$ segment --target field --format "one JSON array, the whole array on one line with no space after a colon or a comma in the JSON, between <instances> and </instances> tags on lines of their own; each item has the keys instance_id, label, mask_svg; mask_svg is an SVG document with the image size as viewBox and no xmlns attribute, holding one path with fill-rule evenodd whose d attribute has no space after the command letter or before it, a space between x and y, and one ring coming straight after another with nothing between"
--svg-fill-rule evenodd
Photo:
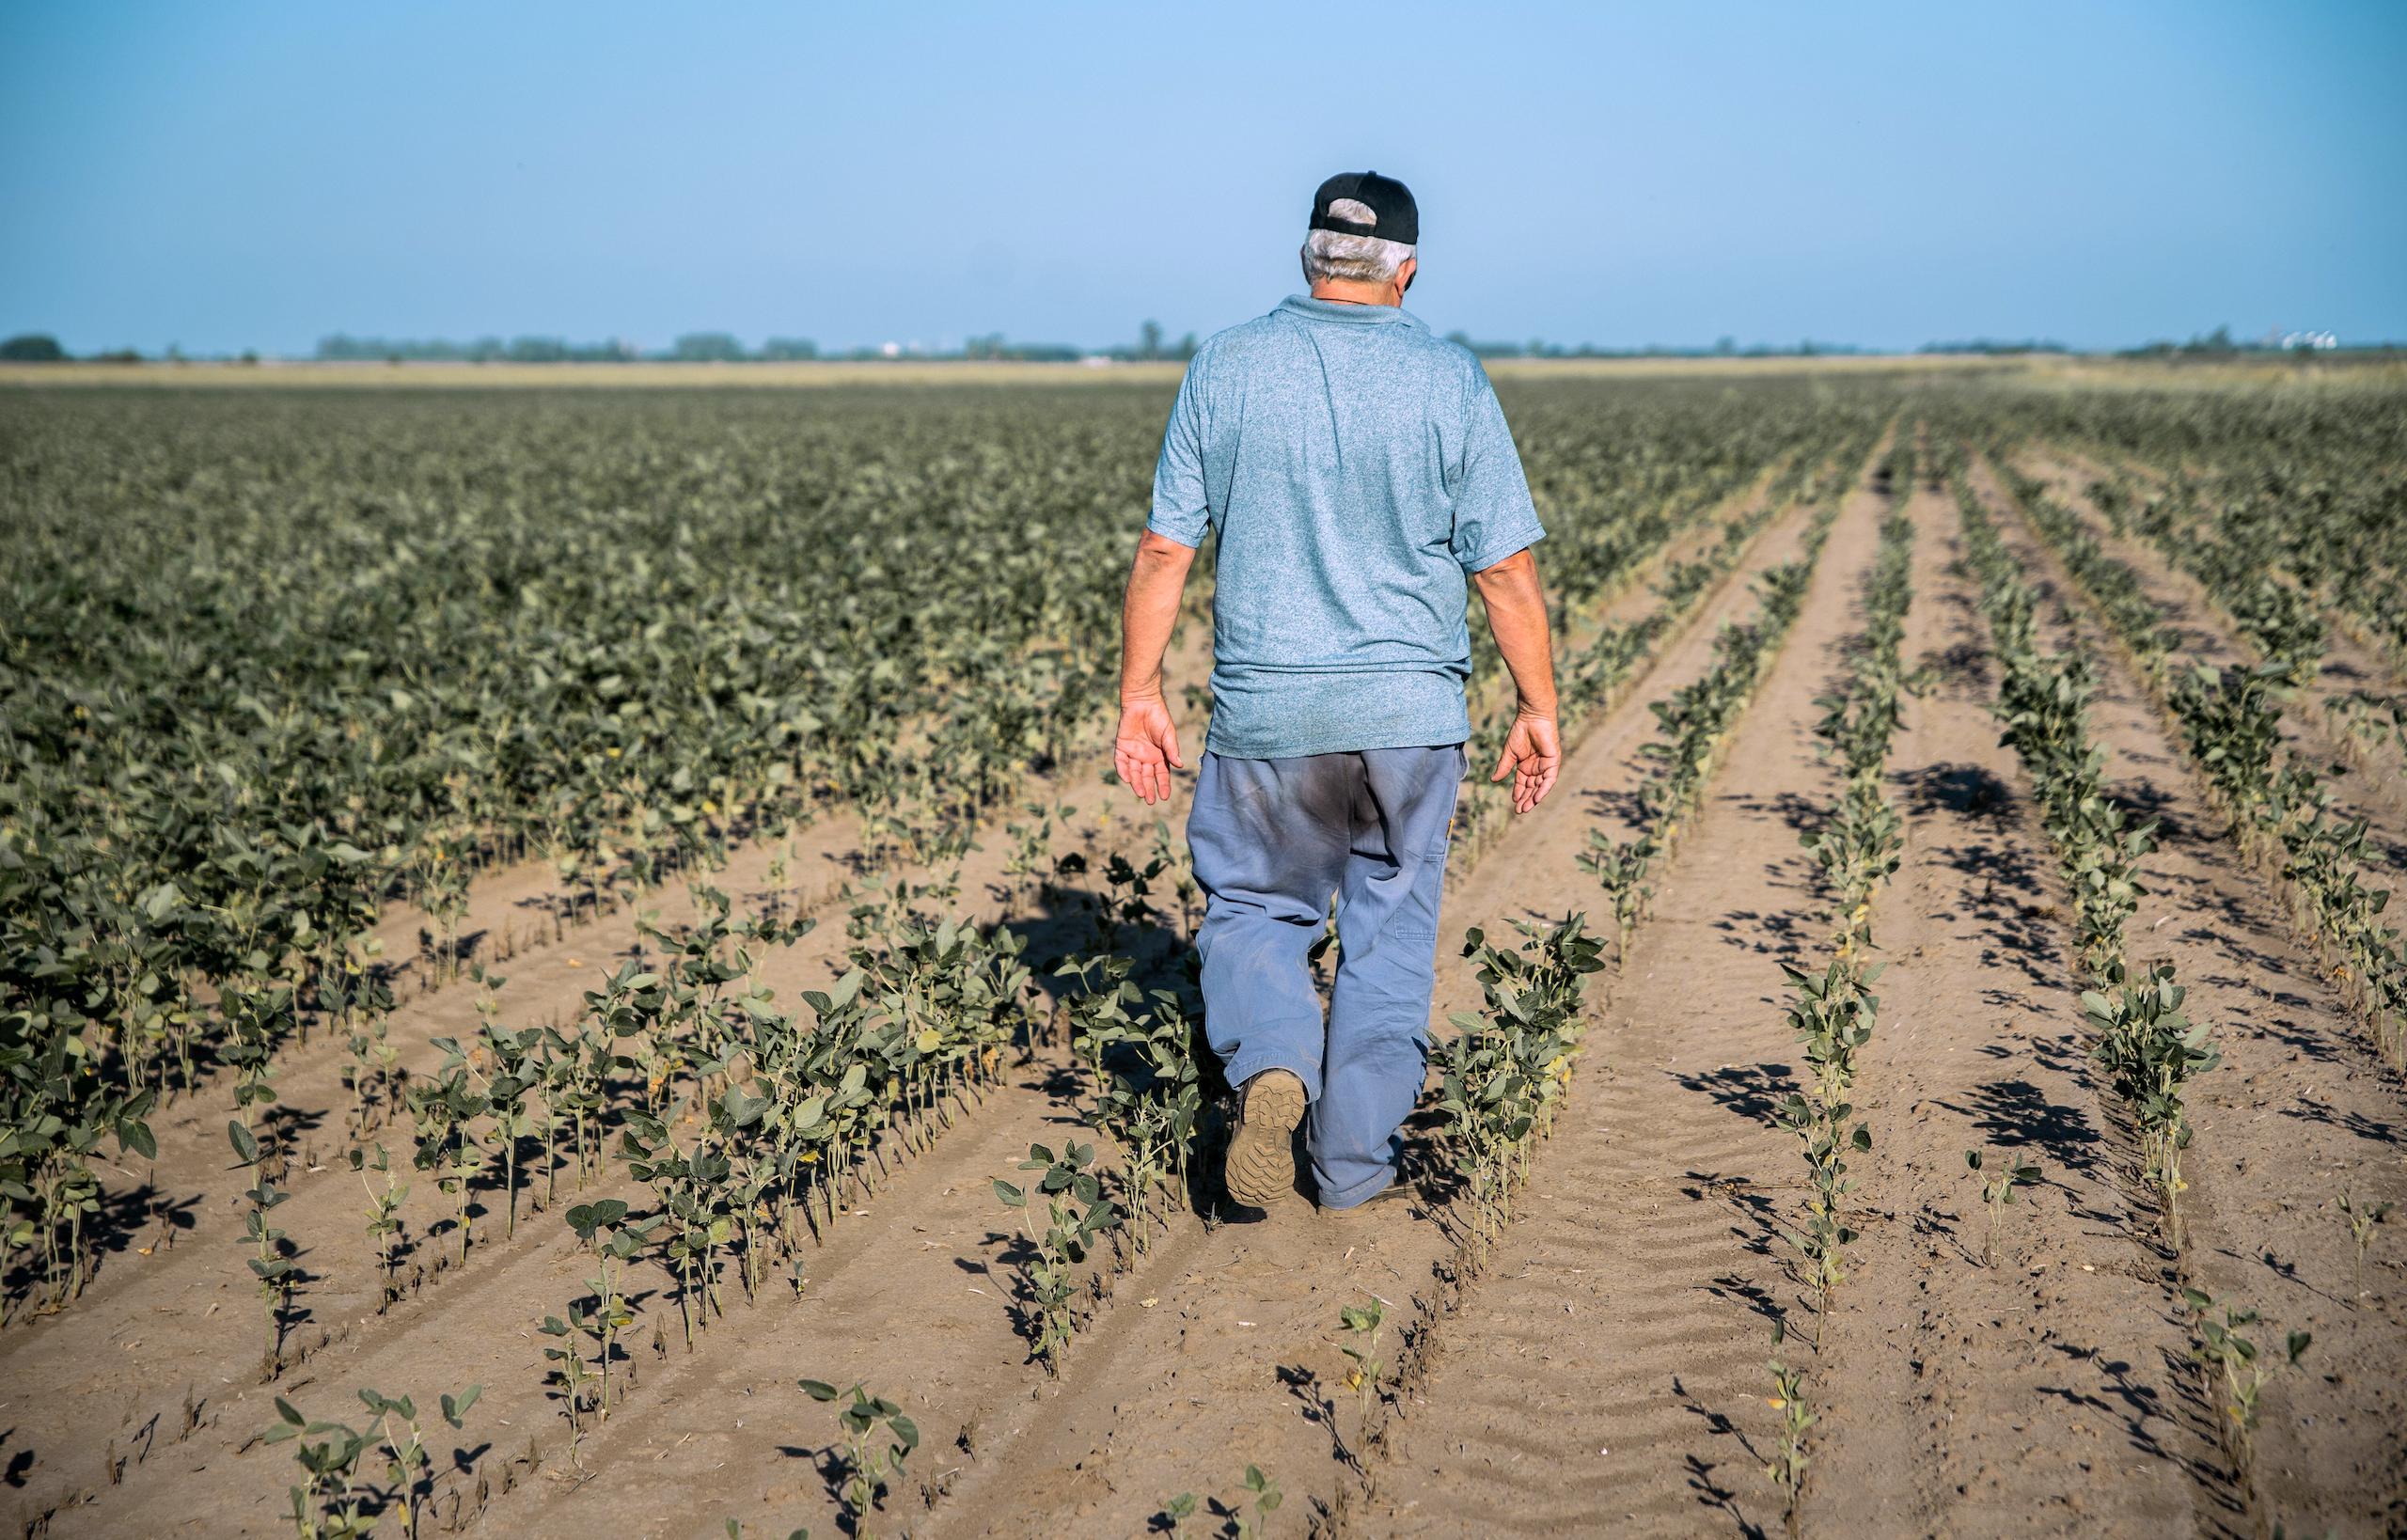
<instances>
[{"instance_id":1,"label":"field","mask_svg":"<svg viewBox=\"0 0 2407 1540\"><path fill-rule=\"evenodd\" d=\"M1543 516L1570 756L1551 799L1522 820L1477 779L1458 817L1411 1204L1358 1216L1228 1210L1216 1178L1231 1098L1200 1038L1184 840L1106 783L1119 601L1172 380L1043 376L777 388L26 386L0 391L0 1512L27 1534L572 1535L2383 1535L2407 1532L2407 957L2388 897L2407 858L2407 387L2392 373L1884 367L1499 371ZM1209 651L1206 571L1170 661L1184 743L1201 746ZM1500 659L1477 643L1473 764L1491 764L1512 708Z\"/></svg>"}]
</instances>

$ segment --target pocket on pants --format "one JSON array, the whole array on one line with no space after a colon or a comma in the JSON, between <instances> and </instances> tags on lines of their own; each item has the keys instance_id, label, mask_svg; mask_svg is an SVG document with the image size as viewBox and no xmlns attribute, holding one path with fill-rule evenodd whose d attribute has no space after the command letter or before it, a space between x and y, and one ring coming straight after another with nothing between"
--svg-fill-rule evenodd
<instances>
[{"instance_id":1,"label":"pocket on pants","mask_svg":"<svg viewBox=\"0 0 2407 1540\"><path fill-rule=\"evenodd\" d=\"M1447 788L1448 815L1440 825L1434 843L1424 852L1424 856L1442 862L1449 851L1459 809L1459 797L1463 780L1468 772L1468 756L1466 748L1457 747L1455 751L1457 761L1456 773Z\"/></svg>"}]
</instances>

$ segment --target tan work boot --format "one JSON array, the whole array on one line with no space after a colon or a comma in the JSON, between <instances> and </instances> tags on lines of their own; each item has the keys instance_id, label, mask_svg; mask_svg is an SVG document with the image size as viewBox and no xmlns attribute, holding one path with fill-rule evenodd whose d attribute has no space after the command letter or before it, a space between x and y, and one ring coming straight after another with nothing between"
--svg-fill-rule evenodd
<instances>
[{"instance_id":1,"label":"tan work boot","mask_svg":"<svg viewBox=\"0 0 2407 1540\"><path fill-rule=\"evenodd\" d=\"M1239 1122L1224 1159L1224 1183L1231 1196L1243 1204L1264 1208L1294 1193L1297 1175L1292 1137L1306 1109L1306 1092L1301 1080L1290 1072L1271 1068L1253 1076L1243 1088Z\"/></svg>"}]
</instances>

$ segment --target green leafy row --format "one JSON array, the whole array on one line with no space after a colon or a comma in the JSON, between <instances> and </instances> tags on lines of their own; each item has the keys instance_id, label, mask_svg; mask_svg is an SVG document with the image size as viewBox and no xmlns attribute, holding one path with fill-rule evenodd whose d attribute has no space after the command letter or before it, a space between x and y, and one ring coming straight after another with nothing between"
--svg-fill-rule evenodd
<instances>
[{"instance_id":1,"label":"green leafy row","mask_svg":"<svg viewBox=\"0 0 2407 1540\"><path fill-rule=\"evenodd\" d=\"M2137 825L2104 785L2105 750L2089 736L2086 705L2096 686L2095 668L2085 652L2050 653L2038 644L2037 591L2025 581L1979 498L1959 473L1956 490L1968 560L1982 584L1982 603L2002 672L1995 710L2037 794L2046 827L2075 901L2083 963L2092 986L2082 995L2096 1061L2132 1123L2149 1181L2160 1196L2170 1237L2179 1238L2180 1156L2193 1138L2183 1101L2188 1083L2220 1062L2207 1025L2188 1018L2171 964L2153 965L2134 982L2126 967L2123 929L2142 895L2140 858L2153 848L2154 821Z\"/></svg>"},{"instance_id":2,"label":"green leafy row","mask_svg":"<svg viewBox=\"0 0 2407 1540\"><path fill-rule=\"evenodd\" d=\"M2372 888L2367 879L2368 825L2334 816L2322 768L2283 750L2280 728L2285 708L2303 675L2298 657L2277 658L2242 670L2180 664L2159 613L2129 566L2108 552L2073 511L2046 495L2040 484L2017 477L2012 487L2022 505L2140 663L2142 671L2176 721L2218 805L2231 818L2242 847L2283 885L2308 939L2321 951L2349 1002L2383 1052L2407 1064L2407 939L2382 919L2393 890Z\"/></svg>"}]
</instances>

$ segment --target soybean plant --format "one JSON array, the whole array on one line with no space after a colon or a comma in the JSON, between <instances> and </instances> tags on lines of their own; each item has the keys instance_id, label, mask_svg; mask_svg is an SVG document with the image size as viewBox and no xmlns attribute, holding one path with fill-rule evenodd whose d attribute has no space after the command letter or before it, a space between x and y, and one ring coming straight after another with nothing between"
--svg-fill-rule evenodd
<instances>
[{"instance_id":1,"label":"soybean plant","mask_svg":"<svg viewBox=\"0 0 2407 1540\"><path fill-rule=\"evenodd\" d=\"M1433 1053L1440 1076L1440 1101L1458 1171L1470 1181L1472 1256L1476 1265L1510 1218L1513 1195L1526 1176L1534 1139L1545 1132L1565 1089L1586 1026L1581 1004L1584 975L1602 969L1602 942L1584 934L1585 915L1575 914L1550 928L1522 924L1523 946L1512 953L1489 945L1479 928L1467 930L1463 956L1476 961L1485 1000L1482 1012L1449 1016L1458 1034Z\"/></svg>"},{"instance_id":2,"label":"soybean plant","mask_svg":"<svg viewBox=\"0 0 2407 1540\"><path fill-rule=\"evenodd\" d=\"M661 1220L632 1221L624 1201L611 1199L572 1207L565 1218L580 1241L597 1258L598 1276L586 1281L593 1291L589 1307L581 1301L571 1307L571 1319L555 1331L556 1318L546 1318L543 1333L565 1340L573 1331L594 1341L597 1390L593 1404L598 1421L606 1422L610 1406L609 1379L617 1334L635 1320L632 1306L620 1293L612 1274L613 1261L623 1265L641 1251ZM564 1380L573 1386L584 1377L581 1371L563 1367ZM577 1420L572 1392L571 1416L573 1435ZM546 1357L558 1360L555 1350L546 1350Z\"/></svg>"},{"instance_id":3,"label":"soybean plant","mask_svg":"<svg viewBox=\"0 0 2407 1540\"><path fill-rule=\"evenodd\" d=\"M1223 1524L1216 1532L1238 1540L1256 1540L1264 1533L1268 1516L1281 1506L1284 1499L1277 1485L1255 1466L1248 1465L1241 1480L1241 1486L1252 1499L1250 1510L1239 1501L1210 1500L1207 1511ZM1153 1521L1156 1531L1175 1537L1185 1532L1186 1521L1194 1516L1200 1503L1196 1493L1188 1490L1167 1501Z\"/></svg>"},{"instance_id":4,"label":"soybean plant","mask_svg":"<svg viewBox=\"0 0 2407 1540\"><path fill-rule=\"evenodd\" d=\"M349 1151L350 1169L359 1174L369 1201L366 1230L374 1252L380 1285L379 1313L398 1296L395 1276L402 1222L399 1213L410 1188L396 1183L387 1149L380 1142L374 1144L372 1156L357 1146ZM371 1171L385 1177L381 1191L368 1177Z\"/></svg>"},{"instance_id":5,"label":"soybean plant","mask_svg":"<svg viewBox=\"0 0 2407 1540\"><path fill-rule=\"evenodd\" d=\"M1346 1385L1359 1392L1361 1415L1366 1422L1378 1396L1380 1381L1387 1366L1377 1356L1384 1322L1385 1303L1375 1296L1369 1304L1359 1306L1347 1305L1341 1309L1341 1321L1350 1339L1342 1350L1354 1366L1346 1375Z\"/></svg>"},{"instance_id":6,"label":"soybean plant","mask_svg":"<svg viewBox=\"0 0 2407 1540\"><path fill-rule=\"evenodd\" d=\"M1817 1096L1826 1105L1835 1104L1847 1094L1854 1081L1857 1051L1871 1039L1880 999L1865 987L1880 978L1886 965L1856 965L1836 958L1818 975L1784 961L1781 966L1794 994L1786 1014L1815 1073Z\"/></svg>"},{"instance_id":7,"label":"soybean plant","mask_svg":"<svg viewBox=\"0 0 2407 1540\"><path fill-rule=\"evenodd\" d=\"M292 1522L299 1540L367 1540L387 1506L398 1506L405 1540L417 1540L419 1516L431 1495L432 1468L426 1454L426 1436L413 1400L362 1388L357 1393L373 1418L363 1429L332 1421L311 1420L282 1396L274 1399L279 1420L260 1435L267 1444L300 1439L295 1458L307 1473L306 1484L289 1488ZM442 1418L455 1430L463 1427L465 1414L481 1393L481 1385L471 1385L465 1391L440 1397ZM386 1484L381 1487L362 1477L362 1462L370 1451L382 1446Z\"/></svg>"},{"instance_id":8,"label":"soybean plant","mask_svg":"<svg viewBox=\"0 0 2407 1540\"><path fill-rule=\"evenodd\" d=\"M480 1034L483 1047L490 1056L496 1072L486 1079L485 1090L493 1119L492 1136L502 1153L505 1176L507 1234L514 1236L517 1181L517 1150L520 1141L535 1132L534 1113L527 1104L527 1093L543 1079L539 1057L543 1040L540 1028L508 1032L488 1020ZM488 979L490 985L498 986L499 979Z\"/></svg>"},{"instance_id":9,"label":"soybean plant","mask_svg":"<svg viewBox=\"0 0 2407 1540\"><path fill-rule=\"evenodd\" d=\"M2360 1205L2345 1188L2336 1198L2336 1206L2349 1224L2354 1257L2354 1289L2352 1301L2363 1297L2366 1292L2363 1280L2364 1262L2375 1229L2384 1223L2395 1206L2390 1202L2384 1202L2369 1205Z\"/></svg>"},{"instance_id":10,"label":"soybean plant","mask_svg":"<svg viewBox=\"0 0 2407 1540\"><path fill-rule=\"evenodd\" d=\"M1831 1293L1846 1279L1845 1252L1858 1234L1841 1218L1841 1201L1853 1185L1847 1177L1849 1154L1869 1152L1872 1140L1867 1127L1849 1123L1854 1109L1849 1103L1822 1104L1793 1092L1774 1113L1777 1122L1801 1139L1811 1188L1804 1218L1797 1229L1782 1231L1782 1237L1799 1251L1805 1264L1804 1281L1815 1292L1817 1308L1816 1339L1818 1345L1821 1321L1827 1314Z\"/></svg>"},{"instance_id":11,"label":"soybean plant","mask_svg":"<svg viewBox=\"0 0 2407 1540\"><path fill-rule=\"evenodd\" d=\"M840 1423L846 1437L846 1477L840 1492L854 1536L866 1536L869 1518L893 1482L902 1475L908 1456L918 1447L920 1436L915 1422L893 1402L871 1394L857 1382L850 1389L851 1401L840 1411ZM826 1383L804 1378L797 1383L804 1391L819 1402L833 1403L845 1393ZM881 1423L887 1435L876 1436Z\"/></svg>"},{"instance_id":12,"label":"soybean plant","mask_svg":"<svg viewBox=\"0 0 2407 1540\"><path fill-rule=\"evenodd\" d=\"M1817 1336L1833 1290L1845 1277L1844 1251L1857 1235L1842 1220L1842 1199L1853 1185L1847 1179L1849 1155L1868 1152L1873 1144L1867 1125L1852 1120L1856 1108L1845 1099L1855 1077L1856 1053L1872 1036L1880 1000L1865 986L1881 973L1880 965L1858 966L1842 957L1819 974L1783 962L1794 997L1786 1014L1816 1076L1810 1094L1792 1092L1776 1111L1776 1121L1801 1140L1812 1191L1802 1225L1783 1236L1802 1254L1817 1305Z\"/></svg>"},{"instance_id":13,"label":"soybean plant","mask_svg":"<svg viewBox=\"0 0 2407 1540\"><path fill-rule=\"evenodd\" d=\"M1174 1538L1181 1533L1184 1522L1195 1515L1199 1501L1195 1492L1188 1491L1167 1500L1153 1520L1155 1529Z\"/></svg>"},{"instance_id":14,"label":"soybean plant","mask_svg":"<svg viewBox=\"0 0 2407 1540\"><path fill-rule=\"evenodd\" d=\"M1181 929L1190 936L1194 932L1197 917L1196 904L1201 893L1190 864L1181 859L1179 843L1173 841L1167 822L1156 818L1155 848L1156 858L1173 872L1173 890L1179 900Z\"/></svg>"},{"instance_id":15,"label":"soybean plant","mask_svg":"<svg viewBox=\"0 0 2407 1540\"><path fill-rule=\"evenodd\" d=\"M1021 1230L1032 1251L1022 1268L1030 1301L1036 1353L1051 1375L1059 1375L1062 1357L1076 1328L1074 1304L1078 1289L1078 1269L1095 1238L1117 1228L1122 1219L1114 1205L1102 1198L1099 1179L1093 1173L1093 1147L1072 1142L1058 1158L1047 1147L1034 1143L1018 1170L1042 1172L1032 1190L1048 1196L1044 1227L1024 1218ZM997 1178L993 1188L1005 1206L1028 1212L1030 1192Z\"/></svg>"},{"instance_id":16,"label":"soybean plant","mask_svg":"<svg viewBox=\"0 0 2407 1540\"><path fill-rule=\"evenodd\" d=\"M2293 1329L2285 1335L2280 1356L2269 1359L2253 1339L2241 1335L2242 1328L2258 1324L2262 1316L2254 1309L2235 1308L2198 1290L2184 1287L2181 1296L2195 1319L2196 1339L2189 1354L2195 1361L2220 1368L2225 1391L2226 1431L2235 1463L2245 1468L2250 1442L2258 1421L2260 1395L2265 1386L2286 1370L2296 1366L2312 1342L2311 1332Z\"/></svg>"},{"instance_id":17,"label":"soybean plant","mask_svg":"<svg viewBox=\"0 0 2407 1540\"><path fill-rule=\"evenodd\" d=\"M2037 1164L2017 1164L2010 1160L2002 1165L1995 1175L1983 1177L1982 1194L1989 1212L1989 1237L1986 1255L1988 1265L1993 1268L1997 1263L2003 1208L2016 1202L2015 1189L2018 1186L2036 1183L2042 1173ZM1968 1149L1963 1154L1969 1170L1978 1176L1986 1171L1984 1151Z\"/></svg>"},{"instance_id":18,"label":"soybean plant","mask_svg":"<svg viewBox=\"0 0 2407 1540\"><path fill-rule=\"evenodd\" d=\"M1236 1540L1257 1540L1265 1532L1268 1516L1282 1505L1283 1496L1275 1482L1265 1475L1257 1466L1248 1465L1241 1484L1251 1498L1251 1510L1232 1508L1230 1515L1234 1519Z\"/></svg>"},{"instance_id":19,"label":"soybean plant","mask_svg":"<svg viewBox=\"0 0 2407 1540\"><path fill-rule=\"evenodd\" d=\"M569 1456L572 1467L580 1465L579 1449L586 1410L598 1407L598 1375L587 1364L582 1338L601 1344L614 1328L602 1321L599 1310L583 1298L569 1301L566 1319L548 1314L538 1330L558 1344L543 1349L543 1358L555 1366L549 1376L558 1387L563 1411L569 1424Z\"/></svg>"},{"instance_id":20,"label":"soybean plant","mask_svg":"<svg viewBox=\"0 0 2407 1540\"><path fill-rule=\"evenodd\" d=\"M1593 827L1588 834L1590 849L1575 857L1576 864L1596 875L1613 904L1616 938L1615 957L1617 966L1627 963L1628 947L1637 925L1644 919L1654 889L1644 882L1656 849L1651 837L1644 836L1633 841L1616 843Z\"/></svg>"},{"instance_id":21,"label":"soybean plant","mask_svg":"<svg viewBox=\"0 0 2407 1540\"><path fill-rule=\"evenodd\" d=\"M588 1171L588 1128L599 1124L609 1105L607 1081L615 1061L606 1037L588 1033L581 1025L573 1034L553 1027L543 1027L540 1083L544 1108L545 1206L549 1207L556 1194L557 1166L555 1146L561 1119L567 1117L572 1134L572 1168L576 1186L583 1186Z\"/></svg>"},{"instance_id":22,"label":"soybean plant","mask_svg":"<svg viewBox=\"0 0 2407 1540\"><path fill-rule=\"evenodd\" d=\"M228 1135L240 1168L256 1171L253 1186L243 1194L249 1205L244 1215L244 1235L256 1251L246 1262L254 1275L267 1317L271 1344L262 1379L273 1380L281 1370L281 1346L292 1290L297 1281L297 1265L287 1254L287 1233L269 1225L266 1215L289 1199L290 1193L274 1186L261 1168L261 1148L254 1133L238 1121L228 1121Z\"/></svg>"},{"instance_id":23,"label":"soybean plant","mask_svg":"<svg viewBox=\"0 0 2407 1540\"><path fill-rule=\"evenodd\" d=\"M485 1158L473 1134L473 1123L488 1110L488 1098L471 1084L464 1057L454 1039L435 1039L433 1045L445 1051L448 1060L439 1075L412 1083L405 1094L416 1130L415 1166L434 1174L437 1189L455 1196L459 1259L464 1262L471 1243L471 1213L474 1179L482 1168Z\"/></svg>"},{"instance_id":24,"label":"soybean plant","mask_svg":"<svg viewBox=\"0 0 2407 1540\"><path fill-rule=\"evenodd\" d=\"M698 1313L704 1318L719 1309L716 1292L716 1250L733 1234L733 1220L728 1210L726 1188L732 1168L726 1155L703 1139L689 1151L678 1145L665 1121L632 1108L626 1112L621 1152L635 1179L651 1185L667 1217L666 1253L679 1279L679 1300L685 1344L691 1350Z\"/></svg>"},{"instance_id":25,"label":"soybean plant","mask_svg":"<svg viewBox=\"0 0 2407 1540\"><path fill-rule=\"evenodd\" d=\"M2209 1026L2192 1022L2181 1009L2187 992L2174 981L2170 963L2152 967L2140 984L2121 983L2114 998L2095 990L2083 992L2082 1004L2097 1034L2091 1056L2106 1071L2115 1091L2132 1109L2149 1176L2163 1197L2169 1238L2178 1246L2180 1235L2179 1196L2185 1186L2179 1172L2179 1157L2193 1138L2182 1101L2185 1082L2221 1062L2218 1051L2209 1043Z\"/></svg>"},{"instance_id":26,"label":"soybean plant","mask_svg":"<svg viewBox=\"0 0 2407 1540\"><path fill-rule=\"evenodd\" d=\"M388 1030L390 992L385 992L382 1006L365 1011L358 1026L346 1039L348 1061L341 1074L354 1097L350 1116L355 1137L365 1137L373 1125L389 1117L401 1095L400 1049L390 1042Z\"/></svg>"},{"instance_id":27,"label":"soybean plant","mask_svg":"<svg viewBox=\"0 0 2407 1540\"><path fill-rule=\"evenodd\" d=\"M46 1285L45 1311L56 1309L84 1287L94 1261L83 1239L87 1218L101 1210L102 1186L93 1169L102 1138L114 1132L121 1154L155 1160L156 1139L144 1119L156 1096L150 1088L126 1094L108 1089L86 1070L81 1040L61 1033L37 1053L14 1048L0 1053L0 1088L5 1088L9 1121L0 1127L0 1278L14 1270L16 1252L39 1243L42 1255L38 1286Z\"/></svg>"},{"instance_id":28,"label":"soybean plant","mask_svg":"<svg viewBox=\"0 0 2407 1540\"><path fill-rule=\"evenodd\" d=\"M1817 1421L1805 1397L1803 1370L1786 1365L1778 1355L1786 1337L1785 1323L1775 1320L1772 1330L1773 1358L1768 1363L1775 1392L1768 1400L1770 1406L1782 1413L1781 1438L1772 1460L1766 1465L1765 1473L1781 1486L1787 1513L1793 1518L1810 1458L1805 1450L1806 1435Z\"/></svg>"},{"instance_id":29,"label":"soybean plant","mask_svg":"<svg viewBox=\"0 0 2407 1540\"><path fill-rule=\"evenodd\" d=\"M1096 1106L1091 1121L1120 1147L1135 1246L1141 1253L1149 1249L1157 1220L1156 1196L1162 1195L1172 1208L1182 1204L1187 1190L1188 1164L1204 1106L1200 1017L1177 992L1142 989L1127 976L1134 965L1125 957L1076 958L1060 971L1081 979L1093 970L1099 986L1070 1003L1075 1051L1095 1070Z\"/></svg>"},{"instance_id":30,"label":"soybean plant","mask_svg":"<svg viewBox=\"0 0 2407 1540\"><path fill-rule=\"evenodd\" d=\"M1141 938L1159 927L1161 916L1151 899L1152 884L1169 869L1169 860L1157 855L1141 867L1135 866L1124 856L1115 852L1106 859L1105 877L1111 893L1095 916L1097 951L1108 952L1120 951L1119 934L1121 925L1135 925Z\"/></svg>"}]
</instances>

